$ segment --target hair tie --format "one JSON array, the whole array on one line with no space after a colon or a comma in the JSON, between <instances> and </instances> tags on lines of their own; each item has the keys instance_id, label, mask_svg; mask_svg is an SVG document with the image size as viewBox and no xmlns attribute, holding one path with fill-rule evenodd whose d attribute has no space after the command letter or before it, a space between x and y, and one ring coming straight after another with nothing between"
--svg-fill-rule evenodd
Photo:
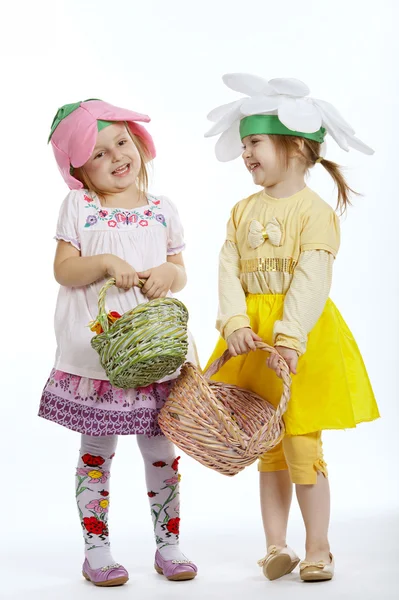
<instances>
[{"instance_id":1,"label":"hair tie","mask_svg":"<svg viewBox=\"0 0 399 600\"><path fill-rule=\"evenodd\" d=\"M315 162L315 164L320 163L324 160L324 157L321 156L317 158Z\"/></svg>"}]
</instances>

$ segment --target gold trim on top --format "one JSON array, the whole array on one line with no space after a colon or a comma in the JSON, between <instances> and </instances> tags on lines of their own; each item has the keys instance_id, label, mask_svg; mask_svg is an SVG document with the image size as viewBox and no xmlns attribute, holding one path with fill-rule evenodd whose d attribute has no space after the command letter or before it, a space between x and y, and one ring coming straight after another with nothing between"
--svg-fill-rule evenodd
<instances>
[{"instance_id":1,"label":"gold trim on top","mask_svg":"<svg viewBox=\"0 0 399 600\"><path fill-rule=\"evenodd\" d=\"M294 271L297 264L297 261L291 258L257 258L253 259L241 259L241 273L264 272L283 272L293 274Z\"/></svg>"}]
</instances>

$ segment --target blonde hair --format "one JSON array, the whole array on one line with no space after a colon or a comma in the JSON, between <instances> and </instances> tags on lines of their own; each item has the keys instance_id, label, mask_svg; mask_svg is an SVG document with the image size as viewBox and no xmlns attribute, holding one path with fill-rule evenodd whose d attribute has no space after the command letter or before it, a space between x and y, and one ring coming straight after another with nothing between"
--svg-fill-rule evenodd
<instances>
[{"instance_id":1,"label":"blonde hair","mask_svg":"<svg viewBox=\"0 0 399 600\"><path fill-rule=\"evenodd\" d=\"M343 168L335 162L326 159L320 156L320 150L321 144L313 140L294 136L274 135L269 135L281 160L284 161L286 168L288 167L289 158L298 153L304 162L306 171L313 167L319 161L333 179L338 191L338 196L336 208L342 216L351 204L350 194L360 195L349 186L343 173Z\"/></svg>"},{"instance_id":2,"label":"blonde hair","mask_svg":"<svg viewBox=\"0 0 399 600\"><path fill-rule=\"evenodd\" d=\"M124 122L129 135L135 145L141 160L141 164L137 179L137 186L140 193L145 197L148 191L149 176L148 171L148 164L152 159L149 149L143 139L132 133L127 122ZM85 167L75 168L74 171L73 176L81 182L88 191L92 191L96 194L101 197L101 192L93 185L84 168Z\"/></svg>"}]
</instances>

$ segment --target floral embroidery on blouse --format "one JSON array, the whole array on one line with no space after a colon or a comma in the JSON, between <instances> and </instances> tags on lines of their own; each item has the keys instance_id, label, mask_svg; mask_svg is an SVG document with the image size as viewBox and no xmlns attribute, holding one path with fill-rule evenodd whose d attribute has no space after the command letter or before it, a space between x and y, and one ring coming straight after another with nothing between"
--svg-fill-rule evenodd
<instances>
[{"instance_id":1,"label":"floral embroidery on blouse","mask_svg":"<svg viewBox=\"0 0 399 600\"><path fill-rule=\"evenodd\" d=\"M141 227L147 227L150 223L155 221L165 227L167 226L165 216L160 212L160 201L152 196L148 195L149 207L139 207L146 210L135 209L133 210L123 210L116 208L109 210L99 207L94 197L84 194L85 207L95 212L86 217L85 229L91 227L100 222L106 222L110 228L119 228L128 226Z\"/></svg>"}]
</instances>

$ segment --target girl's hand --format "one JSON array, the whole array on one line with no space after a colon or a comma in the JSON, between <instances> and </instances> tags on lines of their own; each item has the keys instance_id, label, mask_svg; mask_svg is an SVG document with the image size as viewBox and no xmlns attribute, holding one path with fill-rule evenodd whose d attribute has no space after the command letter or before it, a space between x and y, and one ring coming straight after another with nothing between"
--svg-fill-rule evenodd
<instances>
[{"instance_id":1,"label":"girl's hand","mask_svg":"<svg viewBox=\"0 0 399 600\"><path fill-rule=\"evenodd\" d=\"M125 290L128 290L134 286L139 286L139 278L136 272L130 264L116 256L111 254L105 254L104 259L105 273L116 279L116 286Z\"/></svg>"},{"instance_id":2,"label":"girl's hand","mask_svg":"<svg viewBox=\"0 0 399 600\"><path fill-rule=\"evenodd\" d=\"M292 374L297 374L298 354L295 350L290 348L281 346L276 346L275 348L280 355L286 362ZM275 354L273 354L268 357L267 363L268 367L274 370L279 378L281 375L281 369L279 365L279 357Z\"/></svg>"},{"instance_id":3,"label":"girl's hand","mask_svg":"<svg viewBox=\"0 0 399 600\"><path fill-rule=\"evenodd\" d=\"M258 335L254 333L252 329L247 327L248 328L241 328L235 331L228 337L227 342L229 351L232 356L235 356L248 353L249 352L256 349L255 341L263 341Z\"/></svg>"},{"instance_id":4,"label":"girl's hand","mask_svg":"<svg viewBox=\"0 0 399 600\"><path fill-rule=\"evenodd\" d=\"M173 263L167 262L159 266L137 274L142 279L146 279L146 282L142 289L142 293L147 296L149 300L166 297L172 286L177 273L177 268Z\"/></svg>"}]
</instances>

